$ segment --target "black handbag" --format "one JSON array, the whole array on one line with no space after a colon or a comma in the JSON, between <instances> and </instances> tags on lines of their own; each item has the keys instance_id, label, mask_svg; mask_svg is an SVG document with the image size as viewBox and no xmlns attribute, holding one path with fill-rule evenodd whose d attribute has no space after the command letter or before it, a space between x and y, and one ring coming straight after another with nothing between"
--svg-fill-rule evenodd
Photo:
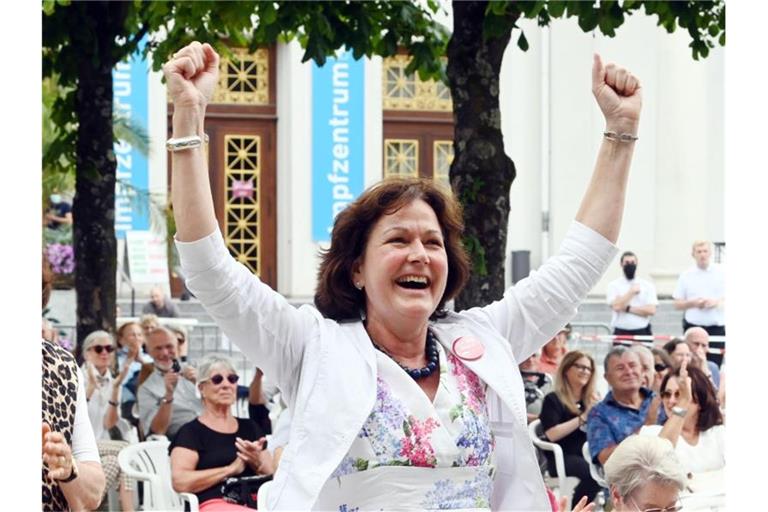
<instances>
[{"instance_id":1,"label":"black handbag","mask_svg":"<svg viewBox=\"0 0 768 512\"><path fill-rule=\"evenodd\" d=\"M272 475L258 475L254 476L238 477L228 478L222 485L222 498L228 502L245 506L253 509L257 509L257 497L258 489L266 482L272 480Z\"/></svg>"}]
</instances>

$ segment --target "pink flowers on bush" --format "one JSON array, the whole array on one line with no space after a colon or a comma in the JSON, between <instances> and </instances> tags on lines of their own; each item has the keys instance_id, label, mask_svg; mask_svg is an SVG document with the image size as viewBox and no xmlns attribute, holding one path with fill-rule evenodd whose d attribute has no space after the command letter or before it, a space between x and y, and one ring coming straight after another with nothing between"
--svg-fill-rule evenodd
<instances>
[{"instance_id":1,"label":"pink flowers on bush","mask_svg":"<svg viewBox=\"0 0 768 512\"><path fill-rule=\"evenodd\" d=\"M46 250L49 261L52 267L53 272L57 274L71 274L74 270L75 266L73 246L67 244L53 243L47 246Z\"/></svg>"}]
</instances>

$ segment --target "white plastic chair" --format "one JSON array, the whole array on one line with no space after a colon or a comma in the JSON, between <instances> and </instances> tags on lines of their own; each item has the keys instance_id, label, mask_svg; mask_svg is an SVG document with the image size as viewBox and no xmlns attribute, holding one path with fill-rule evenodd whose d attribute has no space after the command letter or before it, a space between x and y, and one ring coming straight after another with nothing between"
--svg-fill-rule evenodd
<instances>
[{"instance_id":1,"label":"white plastic chair","mask_svg":"<svg viewBox=\"0 0 768 512\"><path fill-rule=\"evenodd\" d=\"M585 442L582 448L582 454L584 459L588 462L589 466L590 475L595 482L602 487L608 489L608 485L605 480L602 470L595 465L592 460L589 449L588 442Z\"/></svg>"},{"instance_id":2,"label":"white plastic chair","mask_svg":"<svg viewBox=\"0 0 768 512\"><path fill-rule=\"evenodd\" d=\"M545 473L544 477L550 487L555 487L551 484L556 480L556 489L555 493L558 499L564 496L571 497L575 488L579 481L577 477L568 477L565 472L563 451L559 444L543 440L543 433L541 429L541 422L538 418L528 425L529 435L534 445L539 449L553 453L556 468L557 476L553 476L549 469Z\"/></svg>"},{"instance_id":3,"label":"white plastic chair","mask_svg":"<svg viewBox=\"0 0 768 512\"><path fill-rule=\"evenodd\" d=\"M170 459L168 453L169 441L165 440L148 441L130 445L119 452L118 461L121 469L124 474L144 483L144 491L143 502L141 506L141 510L176 511L184 511L184 502L189 503L191 512L196 512L200 509L197 496L190 493L177 493L172 487Z\"/></svg>"}]
</instances>

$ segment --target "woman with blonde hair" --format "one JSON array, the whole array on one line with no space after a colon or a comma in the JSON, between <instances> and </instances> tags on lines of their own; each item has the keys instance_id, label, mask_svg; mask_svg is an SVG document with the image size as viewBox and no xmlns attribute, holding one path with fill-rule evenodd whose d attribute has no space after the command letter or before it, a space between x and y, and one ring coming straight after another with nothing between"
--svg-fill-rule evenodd
<instances>
[{"instance_id":1,"label":"woman with blonde hair","mask_svg":"<svg viewBox=\"0 0 768 512\"><path fill-rule=\"evenodd\" d=\"M585 424L589 410L598 400L595 391L595 361L589 354L575 350L564 355L555 377L554 391L545 396L540 415L541 425L547 439L560 445L563 451L566 475L577 477L580 481L574 491L571 503L577 503L584 495L591 502L601 487L591 478L587 461L582 457L582 447L586 440ZM551 452L545 452L550 473L556 475L554 458Z\"/></svg>"}]
</instances>

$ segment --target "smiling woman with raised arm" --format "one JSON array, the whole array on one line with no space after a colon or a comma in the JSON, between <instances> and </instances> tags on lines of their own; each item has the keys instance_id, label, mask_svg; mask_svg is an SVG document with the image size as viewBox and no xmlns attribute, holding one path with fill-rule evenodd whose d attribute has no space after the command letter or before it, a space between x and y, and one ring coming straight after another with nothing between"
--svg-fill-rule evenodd
<instances>
[{"instance_id":1,"label":"smiling woman with raised arm","mask_svg":"<svg viewBox=\"0 0 768 512\"><path fill-rule=\"evenodd\" d=\"M336 217L329 249L322 255L315 304L297 309L229 256L215 217L203 144L205 110L218 80L219 58L211 46L195 42L177 52L163 68L174 104L172 150L172 197L177 228L176 241L188 286L228 336L278 384L293 415L290 438L271 487L260 497L269 509L418 509L550 510L550 506L527 431L522 379L515 367L545 343L576 314L576 308L615 257L630 162L635 143L641 104L640 84L628 71L593 59L593 93L605 117L606 126L593 175L576 218L555 257L492 304L456 313L444 310L445 303L457 295L468 278L469 262L461 244L462 214L456 200L428 181L409 179L385 180L368 189Z\"/></svg>"}]
</instances>

